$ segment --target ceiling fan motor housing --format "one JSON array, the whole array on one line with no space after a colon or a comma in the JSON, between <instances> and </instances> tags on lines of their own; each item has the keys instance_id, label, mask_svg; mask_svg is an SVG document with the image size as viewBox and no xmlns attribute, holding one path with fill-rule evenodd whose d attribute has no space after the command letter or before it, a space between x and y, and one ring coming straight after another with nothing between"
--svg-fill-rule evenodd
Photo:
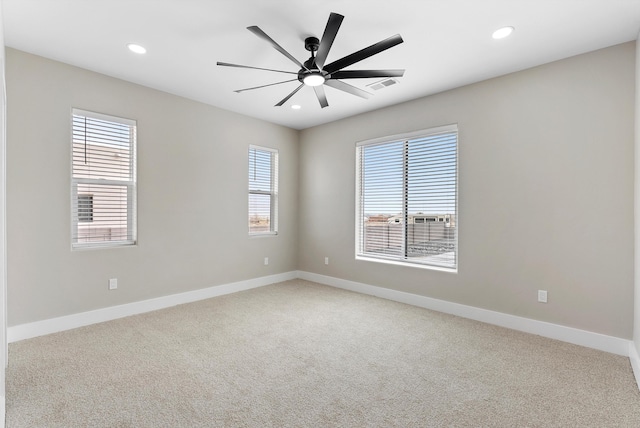
<instances>
[{"instance_id":1,"label":"ceiling fan motor housing","mask_svg":"<svg viewBox=\"0 0 640 428\"><path fill-rule=\"evenodd\" d=\"M309 86L318 86L324 83L324 81L331 77L327 73L319 69L316 64L314 53L318 50L320 42L318 38L314 37L307 37L305 40L305 49L311 52L312 56L308 60L304 62L304 68L300 69L298 73L298 80L303 83Z\"/></svg>"},{"instance_id":2,"label":"ceiling fan motor housing","mask_svg":"<svg viewBox=\"0 0 640 428\"><path fill-rule=\"evenodd\" d=\"M316 69L314 63L314 68L309 68L309 70L301 69L298 73L298 80L308 86L318 86L324 83L330 76L326 72Z\"/></svg>"}]
</instances>

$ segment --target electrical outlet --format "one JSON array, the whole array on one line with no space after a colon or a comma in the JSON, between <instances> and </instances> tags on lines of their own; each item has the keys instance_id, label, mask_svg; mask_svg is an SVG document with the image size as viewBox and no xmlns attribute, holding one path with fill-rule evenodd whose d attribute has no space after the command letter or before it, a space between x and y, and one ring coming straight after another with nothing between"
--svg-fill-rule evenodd
<instances>
[{"instance_id":1,"label":"electrical outlet","mask_svg":"<svg viewBox=\"0 0 640 428\"><path fill-rule=\"evenodd\" d=\"M264 264L265 266L269 264L269 259L270 258L266 257L264 259Z\"/></svg>"},{"instance_id":2,"label":"electrical outlet","mask_svg":"<svg viewBox=\"0 0 640 428\"><path fill-rule=\"evenodd\" d=\"M111 278L108 283L109 285L109 290L113 290L117 289L118 284L117 283L117 278Z\"/></svg>"},{"instance_id":3,"label":"electrical outlet","mask_svg":"<svg viewBox=\"0 0 640 428\"><path fill-rule=\"evenodd\" d=\"M538 290L538 302L545 303L547 303L547 291L545 290Z\"/></svg>"},{"instance_id":4,"label":"electrical outlet","mask_svg":"<svg viewBox=\"0 0 640 428\"><path fill-rule=\"evenodd\" d=\"M328 265L329 263L329 258L327 257L325 257L324 262L325 265Z\"/></svg>"}]
</instances>

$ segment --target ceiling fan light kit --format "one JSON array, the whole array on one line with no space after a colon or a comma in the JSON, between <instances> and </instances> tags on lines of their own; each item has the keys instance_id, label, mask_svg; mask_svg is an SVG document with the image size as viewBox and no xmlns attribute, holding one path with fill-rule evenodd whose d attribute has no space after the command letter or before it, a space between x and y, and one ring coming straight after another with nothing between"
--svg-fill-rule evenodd
<instances>
[{"instance_id":1,"label":"ceiling fan light kit","mask_svg":"<svg viewBox=\"0 0 640 428\"><path fill-rule=\"evenodd\" d=\"M302 81L305 85L313 87L322 85L324 84L326 79L325 78L322 74L314 72L309 72L309 73L305 75Z\"/></svg>"},{"instance_id":2,"label":"ceiling fan light kit","mask_svg":"<svg viewBox=\"0 0 640 428\"><path fill-rule=\"evenodd\" d=\"M321 40L313 36L305 39L305 49L311 52L311 57L303 63L299 61L289 53L257 26L251 26L246 28L265 41L299 67L298 72L271 69L223 62L217 62L218 66L254 69L297 75L297 78L260 86L236 90L237 93L297 81L301 84L274 106L281 106L303 87L308 86L313 88L322 108L328 107L328 102L324 90L324 85L364 98L369 98L370 93L341 80L346 79L403 77L404 69L368 70L345 70L343 69L399 44L403 42L402 37L398 34L325 65L328 54L344 17L336 13L331 13Z\"/></svg>"}]
</instances>

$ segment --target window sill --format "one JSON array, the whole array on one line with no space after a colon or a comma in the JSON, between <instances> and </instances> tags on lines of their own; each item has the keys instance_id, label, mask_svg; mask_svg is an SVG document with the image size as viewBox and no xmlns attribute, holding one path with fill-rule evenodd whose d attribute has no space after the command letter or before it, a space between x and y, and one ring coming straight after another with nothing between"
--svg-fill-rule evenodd
<instances>
[{"instance_id":1,"label":"window sill","mask_svg":"<svg viewBox=\"0 0 640 428\"><path fill-rule=\"evenodd\" d=\"M71 251L75 251L96 250L101 249L120 248L137 247L137 241L117 241L119 242L98 243L94 243L72 244Z\"/></svg>"},{"instance_id":2,"label":"window sill","mask_svg":"<svg viewBox=\"0 0 640 428\"><path fill-rule=\"evenodd\" d=\"M249 238L265 238L274 237L278 236L278 232L261 232L259 233L249 233Z\"/></svg>"},{"instance_id":3,"label":"window sill","mask_svg":"<svg viewBox=\"0 0 640 428\"><path fill-rule=\"evenodd\" d=\"M362 261L369 262L386 264L398 266L414 268L430 270L457 274L459 269L455 268L451 268L417 263L407 262L396 260L380 258L362 256L356 255L356 261Z\"/></svg>"}]
</instances>

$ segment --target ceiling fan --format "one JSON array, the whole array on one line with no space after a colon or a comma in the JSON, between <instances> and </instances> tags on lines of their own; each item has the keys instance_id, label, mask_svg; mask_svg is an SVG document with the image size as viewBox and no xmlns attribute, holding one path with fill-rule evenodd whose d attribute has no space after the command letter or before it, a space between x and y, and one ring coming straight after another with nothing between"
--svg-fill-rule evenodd
<instances>
[{"instance_id":1,"label":"ceiling fan","mask_svg":"<svg viewBox=\"0 0 640 428\"><path fill-rule=\"evenodd\" d=\"M324 89L324 85L364 98L369 98L370 93L342 81L346 79L375 78L402 77L405 71L401 69L367 70L342 70L347 67L390 48L403 42L402 37L398 34L381 41L330 63L325 65L328 54L343 20L345 16L335 13L331 13L321 40L315 37L309 37L305 39L305 49L311 52L311 57L303 63L300 62L258 27L254 25L246 28L260 38L266 41L300 68L298 72L271 69L221 62L217 62L218 66L254 69L281 73L294 74L297 78L265 85L236 90L237 93L297 81L301 83L298 87L274 106L281 106L306 85L313 88L322 108L329 106Z\"/></svg>"}]
</instances>

